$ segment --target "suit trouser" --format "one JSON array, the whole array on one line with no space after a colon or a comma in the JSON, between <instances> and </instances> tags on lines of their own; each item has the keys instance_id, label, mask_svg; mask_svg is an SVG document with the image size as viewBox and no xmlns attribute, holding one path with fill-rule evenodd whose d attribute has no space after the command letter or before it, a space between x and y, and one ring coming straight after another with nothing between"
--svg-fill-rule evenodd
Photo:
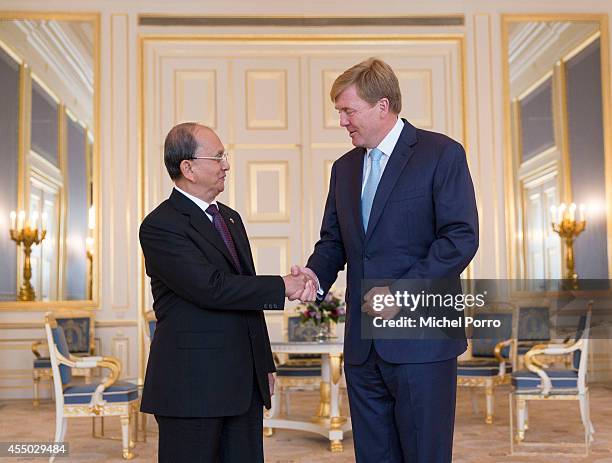
<instances>
[{"instance_id":1,"label":"suit trouser","mask_svg":"<svg viewBox=\"0 0 612 463\"><path fill-rule=\"evenodd\" d=\"M159 440L158 463L242 463L246 462L259 463L264 463L263 446L263 402L254 377L253 388L250 406L246 413L234 416L193 418L168 417L155 415L159 428Z\"/></svg>"},{"instance_id":2,"label":"suit trouser","mask_svg":"<svg viewBox=\"0 0 612 463\"><path fill-rule=\"evenodd\" d=\"M384 361L372 346L369 356L364 364L356 365L344 364L352 422L356 463L449 463L452 459L452 450L456 393L456 358L439 362L404 364L394 364Z\"/></svg>"}]
</instances>

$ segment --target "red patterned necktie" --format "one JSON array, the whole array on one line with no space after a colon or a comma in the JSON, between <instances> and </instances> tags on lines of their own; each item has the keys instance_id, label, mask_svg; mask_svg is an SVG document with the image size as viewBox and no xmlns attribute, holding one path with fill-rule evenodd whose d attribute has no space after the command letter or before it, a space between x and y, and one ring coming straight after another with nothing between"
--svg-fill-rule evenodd
<instances>
[{"instance_id":1,"label":"red patterned necktie","mask_svg":"<svg viewBox=\"0 0 612 463\"><path fill-rule=\"evenodd\" d=\"M236 248L226 223L215 204L211 204L206 210L207 213L213 217L213 224L223 240L230 254L239 273L242 274L242 269Z\"/></svg>"}]
</instances>

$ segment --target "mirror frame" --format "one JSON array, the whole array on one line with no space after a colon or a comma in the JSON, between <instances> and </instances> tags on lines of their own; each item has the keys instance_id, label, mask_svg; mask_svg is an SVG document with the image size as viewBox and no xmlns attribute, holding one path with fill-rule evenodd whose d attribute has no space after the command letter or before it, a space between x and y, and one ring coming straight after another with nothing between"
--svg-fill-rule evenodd
<instances>
[{"instance_id":1,"label":"mirror frame","mask_svg":"<svg viewBox=\"0 0 612 463\"><path fill-rule=\"evenodd\" d=\"M504 124L503 129L504 143L504 184L506 215L506 223L508 274L508 278L523 278L525 273L519 260L524 259L524 247L517 221L518 217L516 182L517 162L513 145L512 120L509 73L509 41L508 37L510 25L514 23L533 22L593 22L599 24L602 97L602 122L604 145L605 181L606 185L606 205L605 209L607 226L608 272L612 279L612 122L609 33L608 28L608 15L604 13L600 14L501 14L501 21L503 100ZM571 202L572 197L564 197L565 202Z\"/></svg>"},{"instance_id":2,"label":"mirror frame","mask_svg":"<svg viewBox=\"0 0 612 463\"><path fill-rule=\"evenodd\" d=\"M91 310L99 308L100 244L100 163L99 159L100 145L100 56L101 52L100 47L101 42L100 35L100 13L88 12L43 12L21 11L0 11L0 20L6 21L15 20L47 20L91 22L93 29L93 74L94 84L93 107L93 125L92 129L94 142L92 152L92 168L93 196L92 201L95 207L95 226L93 231L94 243L94 258L92 268L92 298L88 300L22 301L0 301L0 312L7 311L34 312L63 309L87 309ZM24 170L26 155L23 144L24 135L20 129L18 154L19 162L18 197L18 209L22 209L25 203ZM23 74L24 65L20 64L20 108L23 100L24 86Z\"/></svg>"}]
</instances>

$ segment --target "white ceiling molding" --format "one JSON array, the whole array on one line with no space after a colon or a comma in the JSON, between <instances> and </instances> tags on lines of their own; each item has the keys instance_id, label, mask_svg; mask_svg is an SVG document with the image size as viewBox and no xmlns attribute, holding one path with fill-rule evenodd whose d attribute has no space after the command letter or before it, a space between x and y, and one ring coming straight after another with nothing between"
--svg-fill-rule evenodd
<instances>
[{"instance_id":1,"label":"white ceiling molding","mask_svg":"<svg viewBox=\"0 0 612 463\"><path fill-rule=\"evenodd\" d=\"M554 65L564 56L598 31L599 24L595 21L584 22L558 21L560 22L534 22L512 23L509 33L508 57L509 63L510 91L512 99L521 94L533 84L553 69Z\"/></svg>"},{"instance_id":2,"label":"white ceiling molding","mask_svg":"<svg viewBox=\"0 0 612 463\"><path fill-rule=\"evenodd\" d=\"M68 107L75 116L90 128L93 124L93 99L94 85L93 62L93 47L88 45L86 23L62 21L32 20L23 20L19 21L0 21L0 38L19 56L29 65L32 71L57 98Z\"/></svg>"}]
</instances>

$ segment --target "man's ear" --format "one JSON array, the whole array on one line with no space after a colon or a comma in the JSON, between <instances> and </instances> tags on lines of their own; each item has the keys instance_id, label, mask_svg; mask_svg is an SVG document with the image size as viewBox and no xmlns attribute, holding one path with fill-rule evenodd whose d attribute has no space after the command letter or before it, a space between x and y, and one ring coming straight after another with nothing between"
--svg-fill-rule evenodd
<instances>
[{"instance_id":1,"label":"man's ear","mask_svg":"<svg viewBox=\"0 0 612 463\"><path fill-rule=\"evenodd\" d=\"M193 175L192 164L188 161L186 160L182 160L179 166L183 177L187 179L188 180L193 181Z\"/></svg>"},{"instance_id":2,"label":"man's ear","mask_svg":"<svg viewBox=\"0 0 612 463\"><path fill-rule=\"evenodd\" d=\"M385 117L388 114L389 110L389 100L385 97L386 98L382 98L376 103L379 107L381 117Z\"/></svg>"}]
</instances>

